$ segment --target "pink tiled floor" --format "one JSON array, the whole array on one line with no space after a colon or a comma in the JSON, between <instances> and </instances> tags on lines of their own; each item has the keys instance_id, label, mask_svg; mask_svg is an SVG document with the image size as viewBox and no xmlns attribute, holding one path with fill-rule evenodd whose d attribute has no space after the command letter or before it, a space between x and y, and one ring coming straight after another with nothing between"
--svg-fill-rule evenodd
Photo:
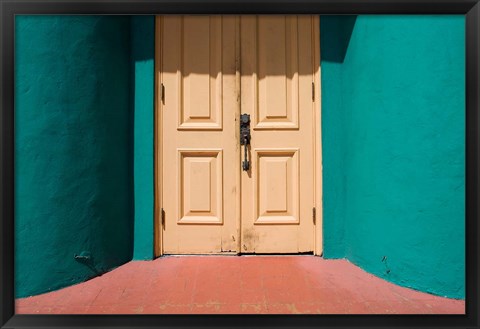
<instances>
[{"instance_id":1,"label":"pink tiled floor","mask_svg":"<svg viewBox=\"0 0 480 329\"><path fill-rule=\"evenodd\" d=\"M163 257L153 261L133 261L92 280L53 292L16 300L16 312L23 314L124 314L220 313L300 313L335 314L465 314L465 301L443 298L400 287L369 274L345 260L325 260L319 257L307 256L189 256L185 257Z\"/></svg>"}]
</instances>

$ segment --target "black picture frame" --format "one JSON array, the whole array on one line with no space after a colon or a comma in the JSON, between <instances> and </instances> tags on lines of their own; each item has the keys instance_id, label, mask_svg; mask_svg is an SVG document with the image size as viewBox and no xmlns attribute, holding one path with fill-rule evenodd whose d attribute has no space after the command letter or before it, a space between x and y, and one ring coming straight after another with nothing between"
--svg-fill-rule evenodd
<instances>
[{"instance_id":1,"label":"black picture frame","mask_svg":"<svg viewBox=\"0 0 480 329\"><path fill-rule=\"evenodd\" d=\"M42 1L14 0L0 0L1 42L1 82L0 95L1 101L0 122L1 126L0 143L0 207L1 213L0 236L0 324L1 328L47 328L71 327L94 328L112 327L137 328L200 327L267 327L284 328L315 327L423 327L478 328L479 265L478 256L480 241L478 221L480 217L478 204L480 200L478 192L479 172L479 86L480 6L477 0L394 0L218 0L46 0ZM120 15L169 14L180 14L347 14L466 14L466 187L466 315L249 315L45 315L14 315L14 94L14 19L16 14L116 14Z\"/></svg>"}]
</instances>

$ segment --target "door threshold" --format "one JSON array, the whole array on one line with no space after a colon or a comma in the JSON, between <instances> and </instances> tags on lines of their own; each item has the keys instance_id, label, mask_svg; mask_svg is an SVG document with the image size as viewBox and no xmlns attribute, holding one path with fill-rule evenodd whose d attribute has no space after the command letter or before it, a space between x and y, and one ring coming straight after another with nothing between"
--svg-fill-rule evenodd
<instances>
[{"instance_id":1,"label":"door threshold","mask_svg":"<svg viewBox=\"0 0 480 329\"><path fill-rule=\"evenodd\" d=\"M293 256L314 256L313 250L312 252L290 253L238 253L234 252L212 253L203 253L181 254L164 254L160 257L188 257L203 256L201 257L208 256L234 256L253 257L257 256L261 257L268 256L272 257Z\"/></svg>"},{"instance_id":2,"label":"door threshold","mask_svg":"<svg viewBox=\"0 0 480 329\"><path fill-rule=\"evenodd\" d=\"M161 256L174 257L185 257L204 256L238 256L239 254L235 252L222 252L220 253L200 253L180 254L164 254Z\"/></svg>"},{"instance_id":3,"label":"door threshold","mask_svg":"<svg viewBox=\"0 0 480 329\"><path fill-rule=\"evenodd\" d=\"M241 253L240 256L249 256L247 257L254 256L280 256L278 257L285 256L312 256L314 255L313 251L309 252L291 253Z\"/></svg>"}]
</instances>

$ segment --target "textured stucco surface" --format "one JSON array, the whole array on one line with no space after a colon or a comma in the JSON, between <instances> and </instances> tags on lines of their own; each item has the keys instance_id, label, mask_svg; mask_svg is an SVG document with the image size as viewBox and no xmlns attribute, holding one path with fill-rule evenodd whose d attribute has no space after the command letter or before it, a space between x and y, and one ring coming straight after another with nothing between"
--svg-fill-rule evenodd
<instances>
[{"instance_id":1,"label":"textured stucco surface","mask_svg":"<svg viewBox=\"0 0 480 329\"><path fill-rule=\"evenodd\" d=\"M358 16L352 25L352 17L323 17L321 26L322 68L322 93L324 185L325 258L346 258L370 272L398 284L449 297L465 298L465 253L465 199L464 159L465 155L465 99L464 16Z\"/></svg>"},{"instance_id":2,"label":"textured stucco surface","mask_svg":"<svg viewBox=\"0 0 480 329\"><path fill-rule=\"evenodd\" d=\"M132 258L132 237L133 227L130 135L131 131L129 103L129 16L17 16L15 24L15 248L16 297L21 297L53 290L82 281L126 262ZM83 262L74 259L74 253L91 256Z\"/></svg>"},{"instance_id":3,"label":"textured stucco surface","mask_svg":"<svg viewBox=\"0 0 480 329\"><path fill-rule=\"evenodd\" d=\"M152 259L154 255L154 163L154 16L131 16L131 63L132 77L131 81L133 108L133 124L134 198L134 251L133 258L139 260Z\"/></svg>"},{"instance_id":4,"label":"textured stucco surface","mask_svg":"<svg viewBox=\"0 0 480 329\"><path fill-rule=\"evenodd\" d=\"M322 115L322 133L323 199L323 224L324 258L343 258L345 254L344 223L345 215L346 179L344 170L346 163L346 138L347 134L344 122L346 120L343 105L344 100L342 79L343 63L351 32L357 16L321 16L320 22L321 44L321 69Z\"/></svg>"}]
</instances>

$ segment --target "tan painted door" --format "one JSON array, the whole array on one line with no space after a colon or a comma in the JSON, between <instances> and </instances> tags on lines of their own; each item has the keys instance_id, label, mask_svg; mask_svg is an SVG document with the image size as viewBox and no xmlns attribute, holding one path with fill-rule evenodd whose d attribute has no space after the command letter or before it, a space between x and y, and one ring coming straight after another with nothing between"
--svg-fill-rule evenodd
<instances>
[{"instance_id":1,"label":"tan painted door","mask_svg":"<svg viewBox=\"0 0 480 329\"><path fill-rule=\"evenodd\" d=\"M163 254L173 254L236 252L238 237L236 217L237 200L236 196L239 177L235 131L236 124L235 117L237 111L236 76L236 28L239 18L223 16L164 16L161 20L161 29L160 81L163 85L164 96L158 107L162 128L160 140L162 141L162 206L164 210L163 241Z\"/></svg>"},{"instance_id":2,"label":"tan painted door","mask_svg":"<svg viewBox=\"0 0 480 329\"><path fill-rule=\"evenodd\" d=\"M251 159L251 171L242 171L241 184L241 252L252 253L287 253L308 252L314 250L314 230L312 212L315 203L314 184L314 145L315 109L312 95L314 76L314 53L312 45L314 18L309 16L241 16L241 111L251 115L251 143L249 151Z\"/></svg>"},{"instance_id":3,"label":"tan painted door","mask_svg":"<svg viewBox=\"0 0 480 329\"><path fill-rule=\"evenodd\" d=\"M314 251L314 233L312 208L321 195L315 192L315 152L314 133L319 121L312 96L315 62L313 46L318 35L314 29L319 20L308 16L164 16L157 20L158 45L157 60L158 80L157 115L160 129L157 137L160 142L157 172L161 182L157 195L164 210L164 223L160 225L163 250L158 254L221 253L227 252L258 253L293 253ZM242 171L243 149L239 144L239 113L251 114L251 144L248 149L251 163L250 171ZM321 241L321 236L317 234L315 241Z\"/></svg>"}]
</instances>

